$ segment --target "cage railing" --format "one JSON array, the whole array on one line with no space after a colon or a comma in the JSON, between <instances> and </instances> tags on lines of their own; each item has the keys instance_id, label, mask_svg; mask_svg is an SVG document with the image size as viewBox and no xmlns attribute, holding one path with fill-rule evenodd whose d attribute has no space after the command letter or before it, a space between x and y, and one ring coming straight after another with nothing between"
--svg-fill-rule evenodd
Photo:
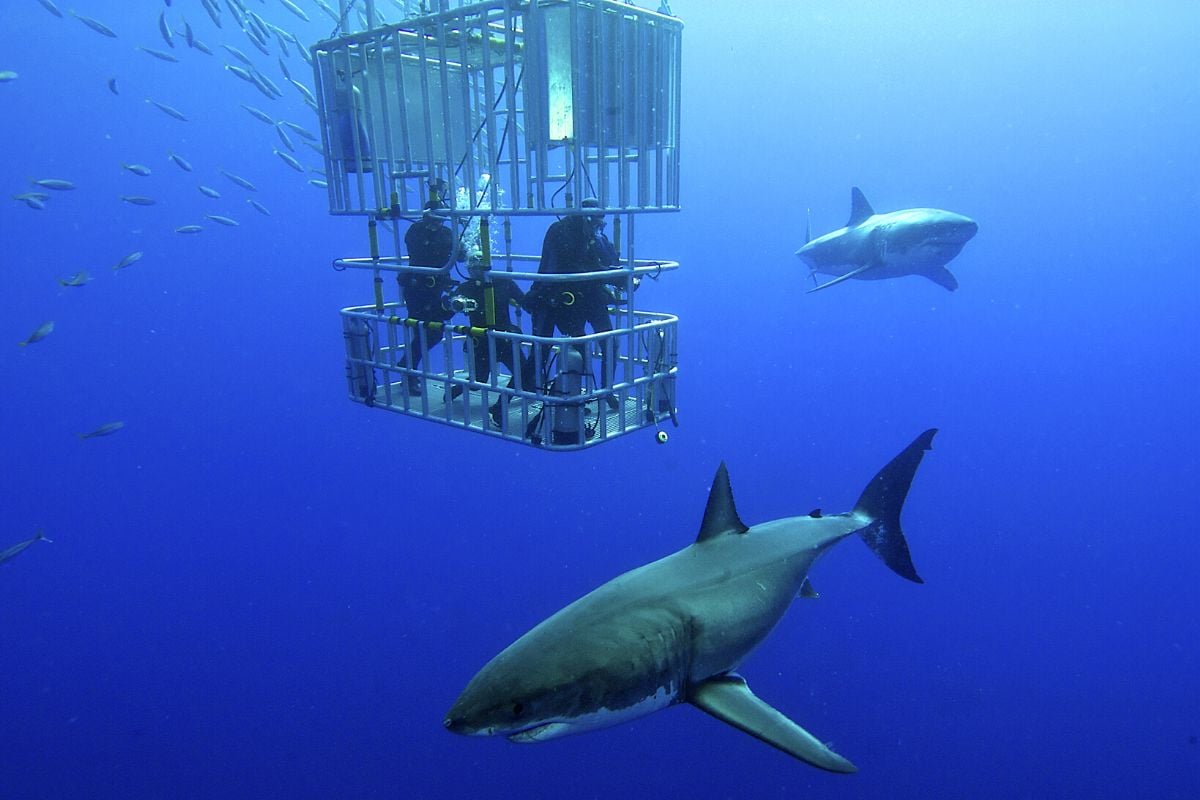
<instances>
[{"instance_id":1,"label":"cage railing","mask_svg":"<svg viewBox=\"0 0 1200 800\"><path fill-rule=\"evenodd\" d=\"M675 376L677 371L677 318L668 314L612 307L616 320L626 319L611 331L572 337L539 335L411 319L398 301L344 308L342 313L347 352L347 378L350 397L358 402L549 449L581 449L673 417ZM477 372L481 363L489 370L485 377ZM504 361L510 368L503 374L498 367Z\"/></svg>"}]
</instances>

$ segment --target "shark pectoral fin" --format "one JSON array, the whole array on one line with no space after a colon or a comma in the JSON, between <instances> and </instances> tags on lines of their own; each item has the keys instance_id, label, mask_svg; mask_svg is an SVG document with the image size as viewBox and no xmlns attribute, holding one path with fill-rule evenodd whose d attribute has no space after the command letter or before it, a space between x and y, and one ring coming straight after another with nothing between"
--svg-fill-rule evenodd
<instances>
[{"instance_id":1,"label":"shark pectoral fin","mask_svg":"<svg viewBox=\"0 0 1200 800\"><path fill-rule=\"evenodd\" d=\"M950 291L955 291L959 285L954 275L945 267L941 267L928 273L924 273L929 279Z\"/></svg>"},{"instance_id":2,"label":"shark pectoral fin","mask_svg":"<svg viewBox=\"0 0 1200 800\"><path fill-rule=\"evenodd\" d=\"M819 593L815 589L812 585L809 579L805 578L799 590L799 597L805 599L816 599L820 597Z\"/></svg>"},{"instance_id":3,"label":"shark pectoral fin","mask_svg":"<svg viewBox=\"0 0 1200 800\"><path fill-rule=\"evenodd\" d=\"M838 284L842 282L853 278L874 267L875 263L871 263L857 268L847 273L815 287L806 293L812 293Z\"/></svg>"},{"instance_id":4,"label":"shark pectoral fin","mask_svg":"<svg viewBox=\"0 0 1200 800\"><path fill-rule=\"evenodd\" d=\"M687 700L709 714L800 760L819 768L838 773L853 773L858 769L848 760L835 753L812 735L754 695L740 676L729 674L709 679L692 687Z\"/></svg>"}]
</instances>

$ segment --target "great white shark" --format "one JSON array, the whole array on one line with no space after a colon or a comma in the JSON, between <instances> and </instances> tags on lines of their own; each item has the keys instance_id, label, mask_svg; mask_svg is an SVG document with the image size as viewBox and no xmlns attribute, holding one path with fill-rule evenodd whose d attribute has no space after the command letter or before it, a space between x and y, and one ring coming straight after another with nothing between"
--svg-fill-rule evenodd
<instances>
[{"instance_id":1,"label":"great white shark","mask_svg":"<svg viewBox=\"0 0 1200 800\"><path fill-rule=\"evenodd\" d=\"M858 187L853 187L851 214L846 226L807 242L796 253L809 267L814 277L817 273L839 276L812 289L810 293L852 279L875 280L911 275L921 275L951 291L957 289L959 283L946 266L978 231L978 224L967 217L942 209L916 208L877 214Z\"/></svg>"},{"instance_id":2,"label":"great white shark","mask_svg":"<svg viewBox=\"0 0 1200 800\"><path fill-rule=\"evenodd\" d=\"M923 433L871 479L851 512L825 515L819 512L746 526L737 514L725 463L716 472L696 542L678 552L617 577L549 617L496 656L475 675L444 718L445 727L455 733L478 736L503 735L516 742L538 742L618 724L676 704L688 703L808 764L837 773L855 772L856 766L752 693L736 669L782 618L796 596L816 596L808 577L814 563L835 544L856 533L894 572L911 581L923 583L914 568L900 522L900 512L915 473L937 430Z\"/></svg>"}]
</instances>

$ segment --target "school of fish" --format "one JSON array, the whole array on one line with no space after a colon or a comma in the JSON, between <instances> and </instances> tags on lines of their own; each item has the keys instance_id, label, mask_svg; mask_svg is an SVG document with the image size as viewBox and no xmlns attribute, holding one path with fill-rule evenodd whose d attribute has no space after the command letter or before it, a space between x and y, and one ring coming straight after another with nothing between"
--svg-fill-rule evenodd
<instances>
[{"instance_id":1,"label":"school of fish","mask_svg":"<svg viewBox=\"0 0 1200 800\"><path fill-rule=\"evenodd\" d=\"M179 123L179 136L157 152L134 153L112 165L113 183L124 189L108 192L109 202L147 209L161 205L152 187L193 179L201 205L211 204L211 211L198 208L194 218L161 222L162 216L150 210L161 230L186 236L202 233L210 222L227 229L243 226L235 214L217 204L239 199L262 217L272 217L268 206L254 197L239 197L237 193L258 193L258 186L243 174L254 172L300 173L305 183L327 192L323 169L305 164L306 148L324 162L321 138L303 124L257 106L286 103L282 86L291 86L314 115L310 124L315 129L317 104L311 87L299 78L311 79L310 43L332 36L345 22L326 0L259 0L252 10L245 0L198 0L205 16L186 15L169 0L133 32L72 8L64 12L54 0L12 0L37 4L68 26L72 19L99 36L89 43L96 48L119 47L131 35L141 38L131 47L161 67L144 66L127 76L110 75L99 89L115 103L129 102L128 88L154 69L153 90L123 111L135 125L143 113L160 114ZM178 151L187 151L188 136L199 138L214 135L213 131L189 132L190 128L204 125L206 109L193 107L188 86L180 78L177 98L166 96L172 69L191 58L211 62L212 81L237 80L220 91L266 127L260 129L269 139L259 159L240 165L194 163ZM70 178L70 170L55 161L52 174L29 178L28 185L11 187L11 198L21 208L52 214L61 197L90 194L95 188ZM392 0L391 20L377 7L375 20L367 20L360 4L350 6L360 29L389 24L421 12L419 2ZM144 251L131 242L125 255L94 253L92 259L110 264L115 275L143 261ZM44 342L55 331L55 320L45 320L17 344L38 351L54 345L29 346ZM95 280L87 268L55 279L61 290L77 291ZM0 565L11 560L38 541L50 541L39 528L35 535L0 551ZM110 421L77 435L81 441L109 436L125 428L125 421ZM0 83L20 87L37 79L25 68L20 72L0 66ZM74 31L64 28L61 36L66 47L83 48ZM8 92L19 90L6 86L0 90L0 109L5 109ZM282 24L307 23L302 37ZM326 15L328 22L310 15L304 5ZM101 197L89 196L93 211L104 202ZM223 40L210 47L200 37ZM147 223L130 235L155 227ZM249 145L243 149L249 156L255 149ZM213 187L225 181L225 192ZM80 213L77 206L64 213Z\"/></svg>"}]
</instances>

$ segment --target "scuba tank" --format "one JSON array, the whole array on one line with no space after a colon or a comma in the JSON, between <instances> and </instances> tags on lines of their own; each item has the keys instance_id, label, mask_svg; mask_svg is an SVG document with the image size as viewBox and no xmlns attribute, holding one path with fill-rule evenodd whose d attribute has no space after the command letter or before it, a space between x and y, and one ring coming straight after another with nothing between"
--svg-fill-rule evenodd
<instances>
[{"instance_id":1,"label":"scuba tank","mask_svg":"<svg viewBox=\"0 0 1200 800\"><path fill-rule=\"evenodd\" d=\"M569 347L559 354L561 368L554 380L550 394L561 398L575 398L551 405L551 441L555 444L578 444L582 439L584 419L584 404L581 398L583 387L583 356L573 347Z\"/></svg>"},{"instance_id":2,"label":"scuba tank","mask_svg":"<svg viewBox=\"0 0 1200 800\"><path fill-rule=\"evenodd\" d=\"M351 397L364 403L369 406L374 405L376 388L375 372L371 364L373 357L370 340L370 330L366 321L353 317L344 317L344 336L347 348L347 378Z\"/></svg>"}]
</instances>

